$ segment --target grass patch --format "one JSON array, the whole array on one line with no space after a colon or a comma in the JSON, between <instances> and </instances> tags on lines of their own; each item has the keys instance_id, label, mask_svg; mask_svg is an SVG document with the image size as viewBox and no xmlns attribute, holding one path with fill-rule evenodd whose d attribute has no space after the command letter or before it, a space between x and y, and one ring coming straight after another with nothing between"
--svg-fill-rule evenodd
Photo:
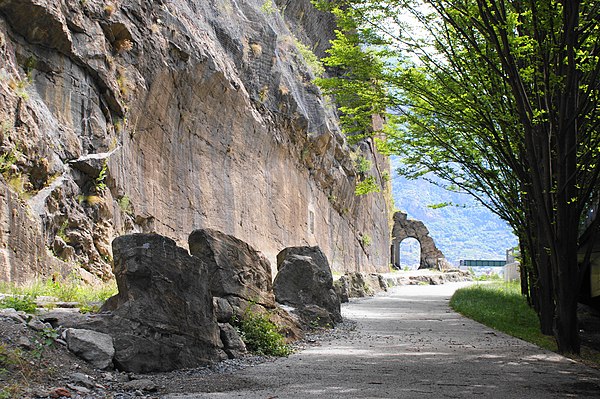
<instances>
[{"instance_id":1,"label":"grass patch","mask_svg":"<svg viewBox=\"0 0 600 399\"><path fill-rule=\"evenodd\" d=\"M0 309L5 309L10 308L14 309L18 311L23 311L29 314L34 314L36 311L37 305L36 307L35 297L33 297L28 295L20 296L10 296L3 298L0 302Z\"/></svg>"},{"instance_id":2,"label":"grass patch","mask_svg":"<svg viewBox=\"0 0 600 399\"><path fill-rule=\"evenodd\" d=\"M61 279L56 277L45 280L39 280L24 286L18 286L6 283L0 283L0 292L14 295L3 300L1 305L10 305L14 303L23 302L23 297L29 302L35 302L35 299L40 296L48 296L57 298L59 301L74 302L79 303L81 308L92 311L97 307L93 305L104 301L118 292L115 281L96 285L89 285L82 282L80 278L71 275L64 279ZM12 306L2 306L5 307L14 307Z\"/></svg>"},{"instance_id":3,"label":"grass patch","mask_svg":"<svg viewBox=\"0 0 600 399\"><path fill-rule=\"evenodd\" d=\"M556 352L557 347L553 337L541 334L539 320L534 310L530 308L525 299L520 292L520 287L518 283L493 283L482 285L475 285L457 290L450 301L450 307L463 315L494 329L535 344L541 347Z\"/></svg>"}]
</instances>

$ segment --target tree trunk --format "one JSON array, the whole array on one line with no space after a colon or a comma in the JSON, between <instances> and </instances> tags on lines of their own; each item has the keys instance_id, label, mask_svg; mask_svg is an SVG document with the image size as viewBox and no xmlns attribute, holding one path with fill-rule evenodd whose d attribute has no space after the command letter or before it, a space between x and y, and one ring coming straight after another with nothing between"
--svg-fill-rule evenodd
<instances>
[{"instance_id":1,"label":"tree trunk","mask_svg":"<svg viewBox=\"0 0 600 399\"><path fill-rule=\"evenodd\" d=\"M554 335L555 307L552 292L552 278L548 256L544 254L539 255L538 268L539 272L538 285L539 310L540 328L543 335Z\"/></svg>"},{"instance_id":2,"label":"tree trunk","mask_svg":"<svg viewBox=\"0 0 600 399\"><path fill-rule=\"evenodd\" d=\"M564 293L560 301L557 301L556 314L555 335L558 347L558 351L562 353L580 353L580 340L578 328L577 307L577 299L572 294Z\"/></svg>"}]
</instances>

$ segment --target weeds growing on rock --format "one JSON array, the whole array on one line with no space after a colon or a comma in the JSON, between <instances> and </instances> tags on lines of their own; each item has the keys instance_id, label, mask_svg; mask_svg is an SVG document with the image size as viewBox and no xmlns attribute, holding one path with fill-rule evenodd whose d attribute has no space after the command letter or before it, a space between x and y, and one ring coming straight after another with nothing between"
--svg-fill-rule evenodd
<instances>
[{"instance_id":1,"label":"weeds growing on rock","mask_svg":"<svg viewBox=\"0 0 600 399\"><path fill-rule=\"evenodd\" d=\"M262 4L261 9L261 11L266 14L269 15L271 15L278 11L277 7L276 6L272 0L267 0Z\"/></svg>"},{"instance_id":2,"label":"weeds growing on rock","mask_svg":"<svg viewBox=\"0 0 600 399\"><path fill-rule=\"evenodd\" d=\"M0 382L3 386L0 390L0 399L7 399L19 397L22 390L23 385L21 380L26 380L31 373L30 366L26 359L25 359L21 350L10 348L0 343ZM17 376L16 380L12 377L16 375Z\"/></svg>"},{"instance_id":3,"label":"weeds growing on rock","mask_svg":"<svg viewBox=\"0 0 600 399\"><path fill-rule=\"evenodd\" d=\"M369 234L365 233L361 236L360 240L363 247L370 246L372 243L372 239Z\"/></svg>"},{"instance_id":4,"label":"weeds growing on rock","mask_svg":"<svg viewBox=\"0 0 600 399\"><path fill-rule=\"evenodd\" d=\"M119 39L114 42L113 45L117 53L120 54L125 53L133 49L133 43L131 40L127 39Z\"/></svg>"},{"instance_id":5,"label":"weeds growing on rock","mask_svg":"<svg viewBox=\"0 0 600 399\"><path fill-rule=\"evenodd\" d=\"M300 40L295 37L292 37L295 46L300 54L303 58L309 68L315 76L321 76L324 74L325 70L321 61L308 46L304 45Z\"/></svg>"},{"instance_id":6,"label":"weeds growing on rock","mask_svg":"<svg viewBox=\"0 0 600 399\"><path fill-rule=\"evenodd\" d=\"M54 340L58 337L58 332L50 328L46 328L38 334L36 338L30 339L32 345L24 349L14 347L7 343L0 342L0 399L31 397L30 387L41 379L53 374L57 370L47 361L53 356L47 352L54 344Z\"/></svg>"},{"instance_id":7,"label":"weeds growing on rock","mask_svg":"<svg viewBox=\"0 0 600 399\"><path fill-rule=\"evenodd\" d=\"M371 170L372 166L372 162L365 157L361 155L358 155L355 161L355 167L356 171L360 174L364 174Z\"/></svg>"},{"instance_id":8,"label":"weeds growing on rock","mask_svg":"<svg viewBox=\"0 0 600 399\"><path fill-rule=\"evenodd\" d=\"M16 163L17 159L17 155L15 151L9 151L0 155L0 173L7 177L6 174L10 172L12 166Z\"/></svg>"},{"instance_id":9,"label":"weeds growing on rock","mask_svg":"<svg viewBox=\"0 0 600 399\"><path fill-rule=\"evenodd\" d=\"M117 200L117 202L121 211L127 214L132 215L133 211L130 198L128 195L123 196Z\"/></svg>"},{"instance_id":10,"label":"weeds growing on rock","mask_svg":"<svg viewBox=\"0 0 600 399\"><path fill-rule=\"evenodd\" d=\"M365 195L369 193L376 192L380 192L381 190L374 176L368 176L363 180L357 183L355 189L355 195L358 196Z\"/></svg>"},{"instance_id":11,"label":"weeds growing on rock","mask_svg":"<svg viewBox=\"0 0 600 399\"><path fill-rule=\"evenodd\" d=\"M238 330L242 339L250 351L261 355L278 356L288 356L292 351L289 345L286 344L283 335L279 333L278 328L274 323L270 321L268 313L260 313L252 310L252 306L248 306L241 317L239 316L234 317L233 323Z\"/></svg>"},{"instance_id":12,"label":"weeds growing on rock","mask_svg":"<svg viewBox=\"0 0 600 399\"><path fill-rule=\"evenodd\" d=\"M105 162L97 177L94 182L94 187L96 192L100 192L104 190L107 186L106 185L106 179L108 170L108 166L106 162Z\"/></svg>"}]
</instances>

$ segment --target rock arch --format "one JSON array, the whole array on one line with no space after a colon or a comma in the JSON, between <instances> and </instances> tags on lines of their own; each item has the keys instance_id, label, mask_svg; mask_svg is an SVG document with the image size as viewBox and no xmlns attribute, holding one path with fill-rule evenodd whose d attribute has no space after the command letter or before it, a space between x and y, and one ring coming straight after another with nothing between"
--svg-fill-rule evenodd
<instances>
[{"instance_id":1,"label":"rock arch","mask_svg":"<svg viewBox=\"0 0 600 399\"><path fill-rule=\"evenodd\" d=\"M400 258L399 254L400 244L405 238L414 238L419 241L421 248L420 262L419 269L432 268L440 269L447 268L448 263L443 254L436 246L426 227L422 221L407 219L407 214L402 212L396 212L393 217L394 223L392 234L391 257L391 262L394 267L400 268Z\"/></svg>"}]
</instances>

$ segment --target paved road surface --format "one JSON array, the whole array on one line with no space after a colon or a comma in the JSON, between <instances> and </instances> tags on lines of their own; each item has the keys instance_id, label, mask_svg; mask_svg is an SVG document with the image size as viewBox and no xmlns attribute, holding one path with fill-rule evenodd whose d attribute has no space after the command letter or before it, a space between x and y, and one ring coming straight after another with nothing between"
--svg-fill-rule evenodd
<instances>
[{"instance_id":1,"label":"paved road surface","mask_svg":"<svg viewBox=\"0 0 600 399\"><path fill-rule=\"evenodd\" d=\"M327 398L459 398L470 397L493 398L529 398L600 397L600 372L524 342L493 331L486 327L452 312L447 304L452 292L465 283L454 283L441 286L399 286L383 296L358 300L343 306L343 316L357 322L355 330L321 342L289 357L242 370L230 375L217 375L206 377L205 388L210 393L172 394L164 397L172 399L227 398Z\"/></svg>"}]
</instances>

